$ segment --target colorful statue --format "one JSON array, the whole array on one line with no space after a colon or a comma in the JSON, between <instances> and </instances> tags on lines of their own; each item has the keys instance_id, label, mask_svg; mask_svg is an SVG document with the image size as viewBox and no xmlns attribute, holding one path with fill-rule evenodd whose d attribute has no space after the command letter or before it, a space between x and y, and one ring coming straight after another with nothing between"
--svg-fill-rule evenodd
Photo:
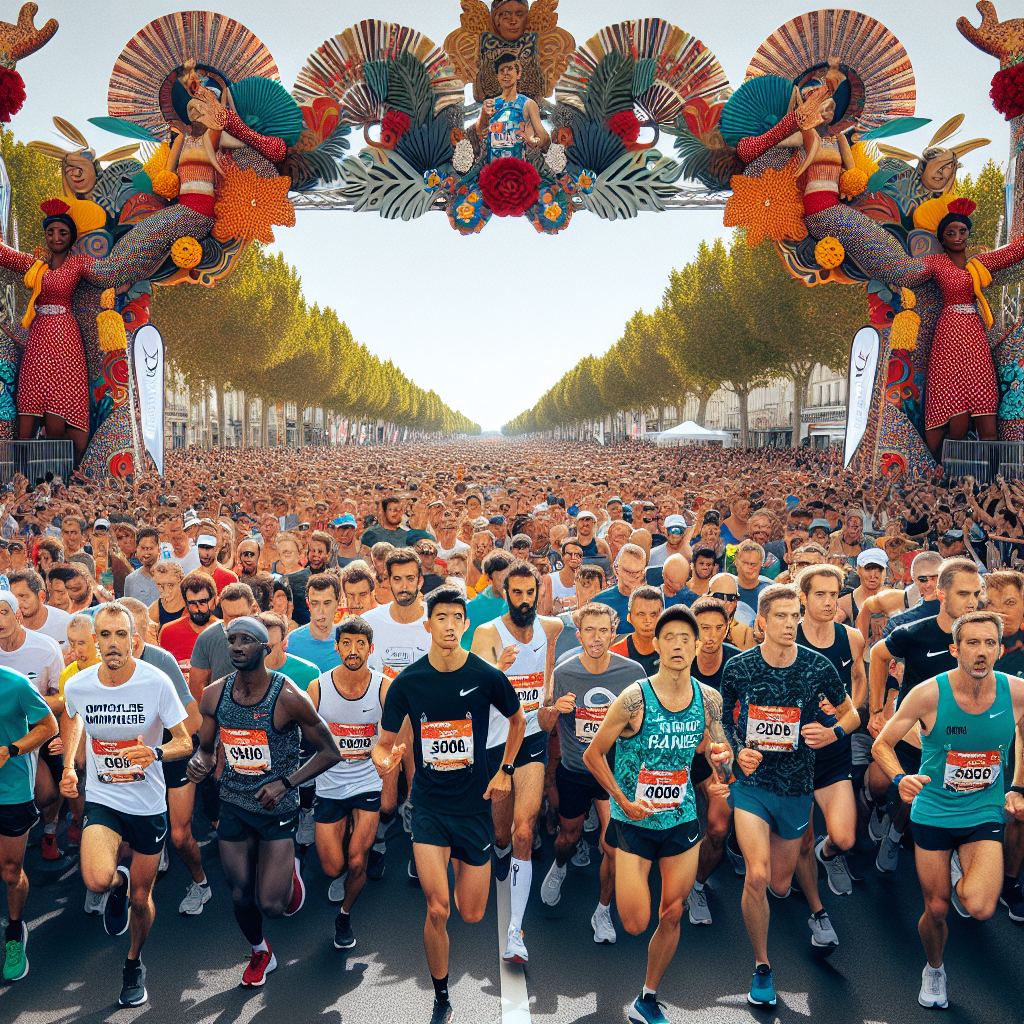
<instances>
[{"instance_id":1,"label":"colorful statue","mask_svg":"<svg viewBox=\"0 0 1024 1024\"><path fill-rule=\"evenodd\" d=\"M506 157L523 158L526 144L543 151L550 144L550 136L543 126L536 101L518 92L520 66L518 58L510 54L504 54L496 61L496 71L502 93L496 98L488 98L483 104L477 128L477 133L488 140L490 160Z\"/></svg>"}]
</instances>

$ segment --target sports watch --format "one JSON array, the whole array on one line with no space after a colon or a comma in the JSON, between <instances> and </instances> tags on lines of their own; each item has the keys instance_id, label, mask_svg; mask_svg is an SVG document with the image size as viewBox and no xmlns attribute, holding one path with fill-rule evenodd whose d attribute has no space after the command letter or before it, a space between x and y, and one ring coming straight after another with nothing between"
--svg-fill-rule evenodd
<instances>
[{"instance_id":1,"label":"sports watch","mask_svg":"<svg viewBox=\"0 0 1024 1024\"><path fill-rule=\"evenodd\" d=\"M514 764L503 764L501 767L501 771L508 775L510 777L514 775L516 769Z\"/></svg>"},{"instance_id":2,"label":"sports watch","mask_svg":"<svg viewBox=\"0 0 1024 1024\"><path fill-rule=\"evenodd\" d=\"M9 758L13 758L19 756L21 752L19 746L14 742L6 744Z\"/></svg>"}]
</instances>

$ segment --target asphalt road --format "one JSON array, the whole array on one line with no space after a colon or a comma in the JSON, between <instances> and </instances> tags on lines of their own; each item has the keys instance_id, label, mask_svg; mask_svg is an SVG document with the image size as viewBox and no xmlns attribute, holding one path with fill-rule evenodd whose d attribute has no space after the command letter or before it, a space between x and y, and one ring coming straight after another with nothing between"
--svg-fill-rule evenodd
<instances>
[{"instance_id":1,"label":"asphalt road","mask_svg":"<svg viewBox=\"0 0 1024 1024\"><path fill-rule=\"evenodd\" d=\"M176 912L188 878L178 858L156 888L157 920L144 952L150 1001L146 1007L119 1010L116 1003L128 937L107 938L100 920L83 913L84 889L73 860L45 866L35 845L26 860L33 887L28 904L30 974L21 982L0 988L0 1020L6 1024L128 1024L144 1015L146 1024L292 1024L325 1020L325 1024L391 1024L429 1020L432 992L422 950L423 897L405 875L410 845L403 832L390 843L384 880L368 883L352 917L359 944L348 956L332 948L335 907L326 900L327 882L312 849L305 860L307 903L295 918L268 923L267 934L281 965L262 990L240 989L239 982L249 951L235 924L213 841L203 841L203 855L215 895L199 918L184 918ZM880 877L867 856L851 860L864 878L850 898L833 897L822 878L821 891L840 938L840 949L824 961L810 951L807 905L799 894L772 903L771 953L780 1005L774 1012L754 1011L746 1003L753 961L740 912L741 881L725 863L708 884L714 925L695 929L684 920L680 947L658 994L674 1024L814 1021L901 1024L935 1019L1019 1024L1024 1018L1024 928L1009 921L1003 907L991 922L964 921L952 912L946 960L951 1008L945 1013L920 1008L916 1000L924 959L916 929L921 899L910 853L904 851L896 876ZM531 962L524 971L500 964L498 899L494 890L483 922L469 927L455 916L450 926L452 997L459 1023L618 1024L643 982L648 936L630 937L620 928L616 946L596 946L589 925L598 890L596 850L589 868L570 868L559 906L546 908L537 892L552 855L549 838L535 860L534 892L524 925Z\"/></svg>"}]
</instances>

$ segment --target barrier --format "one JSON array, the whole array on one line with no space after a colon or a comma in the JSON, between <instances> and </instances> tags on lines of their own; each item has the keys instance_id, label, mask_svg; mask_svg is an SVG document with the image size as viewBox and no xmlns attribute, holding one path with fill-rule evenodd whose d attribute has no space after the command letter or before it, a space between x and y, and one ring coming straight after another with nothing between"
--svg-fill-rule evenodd
<instances>
[{"instance_id":1,"label":"barrier","mask_svg":"<svg viewBox=\"0 0 1024 1024\"><path fill-rule=\"evenodd\" d=\"M0 483L7 484L16 473L22 473L28 480L30 485L34 485L37 480L44 479L48 472L61 477L65 482L69 480L74 467L74 448L71 440L34 440L30 441L0 441Z\"/></svg>"},{"instance_id":2,"label":"barrier","mask_svg":"<svg viewBox=\"0 0 1024 1024\"><path fill-rule=\"evenodd\" d=\"M944 441L942 465L948 477L956 481L970 475L980 484L992 483L1000 473L1005 479L1024 480L1024 442L1013 442L954 440Z\"/></svg>"}]
</instances>

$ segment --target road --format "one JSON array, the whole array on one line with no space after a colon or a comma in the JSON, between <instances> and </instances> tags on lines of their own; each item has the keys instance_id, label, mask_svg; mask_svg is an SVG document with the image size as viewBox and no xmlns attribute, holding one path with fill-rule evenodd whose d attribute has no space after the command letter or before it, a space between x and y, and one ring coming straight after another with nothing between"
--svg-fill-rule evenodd
<instances>
[{"instance_id":1,"label":"road","mask_svg":"<svg viewBox=\"0 0 1024 1024\"><path fill-rule=\"evenodd\" d=\"M409 839L403 832L390 843L384 880L368 883L352 918L359 944L348 956L332 948L335 906L326 899L327 882L312 849L305 858L306 905L296 917L268 924L267 934L280 964L261 991L238 987L249 950L236 927L213 840L202 840L204 860L215 894L199 918L184 918L176 912L188 878L178 858L156 888L157 919L145 952L149 1006L120 1010L116 1003L128 937L107 938L100 919L83 914L84 890L73 860L43 866L37 845L30 848L26 866L33 881L28 908L30 976L0 989L0 1020L8 1024L127 1024L143 1016L145 1024L293 1024L316 1021L328 1024L391 1024L429 1020L432 992L422 952L423 895L406 877ZM745 1003L753 963L740 912L741 881L725 863L708 884L714 925L695 929L684 920L679 949L658 994L674 1024L817 1021L904 1024L937 1019L938 1011L921 1009L916 1000L924 959L915 927L922 907L911 854L905 851L895 876L879 877L867 855L851 860L863 878L850 898L833 897L822 878L821 890L842 944L829 960L818 959L810 948L807 905L799 894L772 903L771 952L780 1004L774 1012L754 1011ZM460 1024L618 1024L643 983L648 935L631 937L619 926L616 946L596 946L588 923L599 891L597 851L587 869L570 869L559 906L546 908L537 893L551 857L551 840L547 837L535 861L534 892L524 925L531 962L525 971L500 964L499 901L494 890L483 922L469 927L454 916L450 926L452 997ZM950 1007L944 1021L1020 1024L1024 1016L1024 928L1009 921L1002 906L991 922L964 921L951 912L947 955ZM206 822L197 816L196 835L205 835Z\"/></svg>"}]
</instances>

